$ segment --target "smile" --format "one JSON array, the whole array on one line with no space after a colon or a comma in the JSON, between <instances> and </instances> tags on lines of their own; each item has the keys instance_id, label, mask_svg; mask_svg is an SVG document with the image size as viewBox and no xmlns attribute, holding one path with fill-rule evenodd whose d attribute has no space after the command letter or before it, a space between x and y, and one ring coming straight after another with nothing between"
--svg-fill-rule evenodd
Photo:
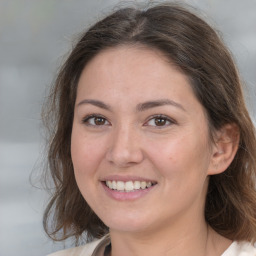
<instances>
[{"instance_id":1,"label":"smile","mask_svg":"<svg viewBox=\"0 0 256 256\"><path fill-rule=\"evenodd\" d=\"M111 189L114 190L116 190L122 192L131 192L139 190L143 190L151 187L157 184L149 181L126 181L128 182L120 181L105 181L106 186Z\"/></svg>"}]
</instances>

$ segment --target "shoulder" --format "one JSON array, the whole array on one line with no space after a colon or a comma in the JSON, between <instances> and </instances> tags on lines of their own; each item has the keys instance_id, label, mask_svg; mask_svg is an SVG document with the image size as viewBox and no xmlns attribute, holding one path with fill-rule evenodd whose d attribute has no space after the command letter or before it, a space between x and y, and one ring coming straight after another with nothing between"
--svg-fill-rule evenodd
<instances>
[{"instance_id":1,"label":"shoulder","mask_svg":"<svg viewBox=\"0 0 256 256\"><path fill-rule=\"evenodd\" d=\"M64 250L59 251L48 255L49 256L91 256L93 252L98 245L101 241L103 239L99 239L87 244L86 245L77 247Z\"/></svg>"},{"instance_id":2,"label":"shoulder","mask_svg":"<svg viewBox=\"0 0 256 256\"><path fill-rule=\"evenodd\" d=\"M247 242L240 242L234 241L230 246L222 255L223 256L256 256L256 249L251 243Z\"/></svg>"}]
</instances>

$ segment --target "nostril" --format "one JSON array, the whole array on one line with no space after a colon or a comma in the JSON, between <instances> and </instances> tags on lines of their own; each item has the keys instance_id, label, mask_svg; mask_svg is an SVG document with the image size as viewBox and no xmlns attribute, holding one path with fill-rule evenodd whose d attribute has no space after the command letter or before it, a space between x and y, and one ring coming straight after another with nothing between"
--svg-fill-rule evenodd
<instances>
[{"instance_id":1,"label":"nostril","mask_svg":"<svg viewBox=\"0 0 256 256\"><path fill-rule=\"evenodd\" d=\"M140 163L142 162L144 157L142 152L140 149L134 148L127 148L117 147L112 149L111 149L107 152L106 157L107 161L108 161L112 164L116 165L118 167L125 167Z\"/></svg>"}]
</instances>

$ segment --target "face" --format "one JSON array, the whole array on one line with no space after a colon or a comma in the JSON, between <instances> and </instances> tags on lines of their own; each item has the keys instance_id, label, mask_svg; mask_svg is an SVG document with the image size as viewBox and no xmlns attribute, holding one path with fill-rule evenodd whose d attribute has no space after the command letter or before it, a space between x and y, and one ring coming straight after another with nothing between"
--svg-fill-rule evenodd
<instances>
[{"instance_id":1,"label":"face","mask_svg":"<svg viewBox=\"0 0 256 256\"><path fill-rule=\"evenodd\" d=\"M134 232L160 229L174 223L182 223L191 222L191 218L200 220L204 218L204 204L208 181L208 176L211 166L211 146L207 122L203 108L194 95L188 80L185 75L172 66L159 52L143 48L123 46L117 48L105 50L92 59L82 72L78 85L74 116L71 145L71 152L75 175L78 186L84 198L99 217L112 230Z\"/></svg>"}]
</instances>

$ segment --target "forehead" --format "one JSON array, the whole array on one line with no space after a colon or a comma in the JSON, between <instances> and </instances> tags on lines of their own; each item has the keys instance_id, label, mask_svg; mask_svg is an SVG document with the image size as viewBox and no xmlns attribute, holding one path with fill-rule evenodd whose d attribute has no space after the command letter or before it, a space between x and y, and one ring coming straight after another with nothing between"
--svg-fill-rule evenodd
<instances>
[{"instance_id":1,"label":"forehead","mask_svg":"<svg viewBox=\"0 0 256 256\"><path fill-rule=\"evenodd\" d=\"M78 85L78 89L82 87L87 90L88 93L93 90L102 90L106 89L110 90L115 88L129 90L136 89L136 91L144 90L145 88L150 91L158 88L160 93L162 87L168 83L170 84L170 88L175 84L186 84L187 89L192 92L189 80L186 75L181 72L179 68L174 65L160 50L152 49L142 45L126 45L107 49L102 51L93 58L85 67L81 75Z\"/></svg>"}]
</instances>

